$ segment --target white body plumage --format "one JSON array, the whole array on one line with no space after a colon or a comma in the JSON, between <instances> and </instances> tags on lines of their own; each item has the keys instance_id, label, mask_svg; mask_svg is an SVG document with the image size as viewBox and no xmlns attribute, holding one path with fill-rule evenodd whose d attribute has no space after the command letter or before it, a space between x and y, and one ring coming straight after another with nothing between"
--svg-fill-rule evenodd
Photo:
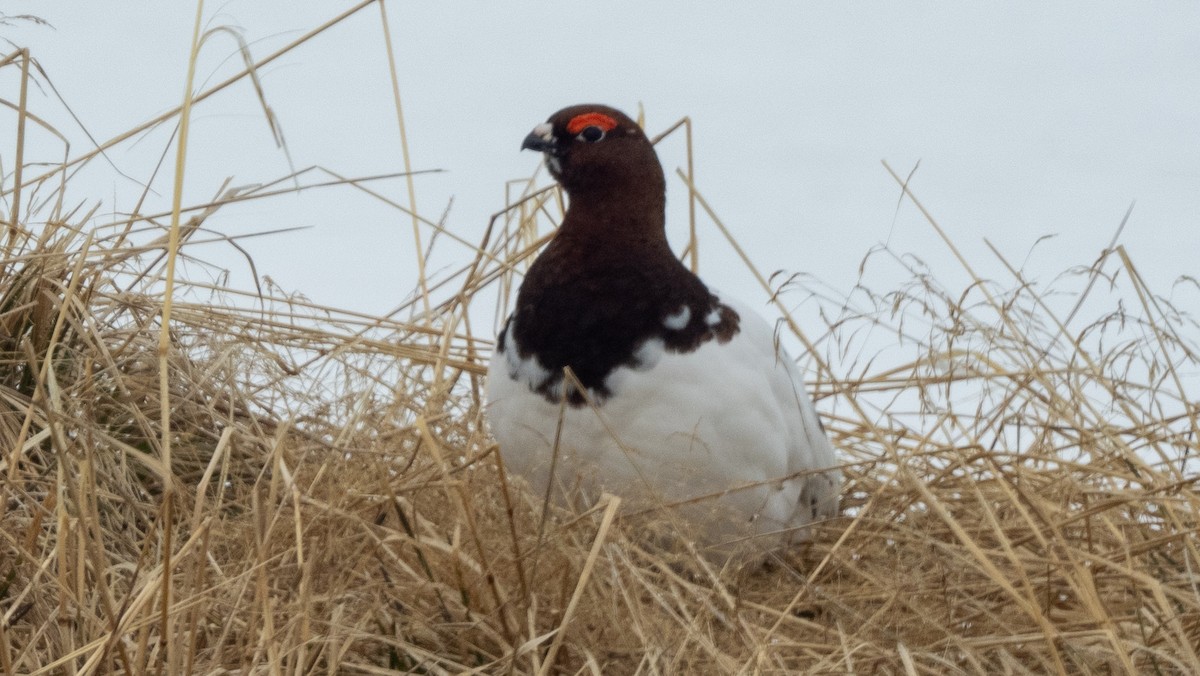
<instances>
[{"instance_id":1,"label":"white body plumage","mask_svg":"<svg viewBox=\"0 0 1200 676\"><path fill-rule=\"evenodd\" d=\"M505 353L493 357L488 376L489 419L509 473L525 477L539 496L546 490L554 464L556 500L595 499L603 490L623 496L629 509L671 508L670 517L702 546L721 553L733 548L761 553L807 538L807 523L838 514L840 479L836 455L818 419L797 367L783 350L777 350L769 324L748 307L721 298L741 316L741 330L727 342L710 341L687 353L663 351L653 344L643 344L640 368L619 367L604 382L611 394L597 404L574 407L553 403L531 388L531 380L543 378L547 369L519 356L517 343L509 334Z\"/></svg>"}]
</instances>

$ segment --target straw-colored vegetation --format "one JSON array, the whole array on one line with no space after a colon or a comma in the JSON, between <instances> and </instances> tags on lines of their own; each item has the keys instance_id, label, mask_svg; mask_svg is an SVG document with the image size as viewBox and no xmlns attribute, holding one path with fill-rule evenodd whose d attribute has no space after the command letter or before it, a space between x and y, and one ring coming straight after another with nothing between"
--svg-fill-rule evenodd
<instances>
[{"instance_id":1,"label":"straw-colored vegetation","mask_svg":"<svg viewBox=\"0 0 1200 676\"><path fill-rule=\"evenodd\" d=\"M816 396L846 468L845 518L818 526L813 543L758 570L718 570L683 553L650 549L605 501L588 514L548 513L518 482L506 481L481 418L480 386L497 298L508 298L522 265L543 243L560 208L555 192L534 193L528 182L458 273L420 279L406 320L384 320L176 277L167 331L161 331L170 268L223 205L271 192L223 192L214 205L181 209L173 252L169 214L138 213L106 222L91 205L69 209L61 201L70 172L23 166L20 150L5 161L0 304L0 669L6 673L648 673L1200 673L1200 507L1194 457L1200 449L1196 338L1194 285L1179 284L1176 304L1143 283L1122 248L1097 249L1097 261L1039 287L1010 267L1008 281L974 278L965 288L945 288L916 260L875 251L867 268L890 260L911 270L911 282L887 293L860 288L845 297L784 283L779 301L819 303L828 326L803 326ZM16 92L6 92L21 122L13 146L36 120ZM21 70L30 56L17 52L2 67Z\"/></svg>"}]
</instances>

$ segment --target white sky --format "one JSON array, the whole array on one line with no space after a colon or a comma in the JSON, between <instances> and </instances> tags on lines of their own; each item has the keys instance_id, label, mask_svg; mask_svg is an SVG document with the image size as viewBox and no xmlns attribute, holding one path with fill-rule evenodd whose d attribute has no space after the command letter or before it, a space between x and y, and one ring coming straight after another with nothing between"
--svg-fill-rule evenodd
<instances>
[{"instance_id":1,"label":"white sky","mask_svg":"<svg viewBox=\"0 0 1200 676\"><path fill-rule=\"evenodd\" d=\"M414 167L447 170L417 179L418 207L435 221L453 196L449 226L477 241L490 214L503 206L504 181L529 175L539 157L517 149L527 131L564 105L596 100L634 112L643 102L652 134L687 114L694 120L698 187L764 270L805 271L843 290L853 284L867 249L890 238L893 249L918 254L951 286L961 280L959 267L909 202L897 209L899 190L879 162L883 158L904 175L921 162L910 185L970 260L986 275L1002 274L983 238L1020 264L1039 236L1058 235L1034 249L1026 267L1044 283L1070 265L1090 264L1107 244L1132 199L1138 202L1122 240L1155 289L1167 295L1179 274L1194 274L1200 245L1200 5L1193 2L1127 3L706 3L552 3L475 1L388 4ZM0 26L0 36L31 49L55 86L97 140L106 140L181 102L195 5L181 2L92 2L80 3L9 2L5 13L36 13L54 26ZM411 221L346 189L316 191L228 208L209 224L229 235L293 226L311 226L310 230L245 241L261 273L322 303L374 312L386 312L414 287ZM317 163L354 177L402 169L378 7L371 7L262 71L265 96L279 119L297 168ZM228 175L238 184L271 181L289 172L247 82L207 100L196 112L187 179L189 201L205 201ZM236 27L259 59L351 4L233 0L205 6L209 24ZM76 200L103 202L102 214L131 209L139 188L98 162L72 188ZM709 244L700 270L709 282L754 301L755 286L720 246ZM145 181L171 130L162 129L109 155L123 172ZM232 38L218 35L205 49L197 77L214 83L242 68ZM30 107L72 138L72 156L85 151L89 143L48 91L32 90ZM225 247L213 246L211 258L233 268L235 284L249 289L245 265ZM685 191L676 179L670 192L673 240L679 246ZM659 148L668 174L684 163L681 138ZM170 170L154 181L159 208L169 206ZM0 73L2 97L16 101L15 68ZM55 160L62 151L45 135L30 151ZM406 202L403 180L378 185L387 196ZM4 170L10 172L12 135L0 133Z\"/></svg>"}]
</instances>

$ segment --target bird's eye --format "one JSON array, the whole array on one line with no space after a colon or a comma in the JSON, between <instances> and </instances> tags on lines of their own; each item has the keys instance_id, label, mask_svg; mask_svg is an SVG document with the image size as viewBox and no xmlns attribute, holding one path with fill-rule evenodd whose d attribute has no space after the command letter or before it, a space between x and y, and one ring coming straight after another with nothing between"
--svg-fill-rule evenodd
<instances>
[{"instance_id":1,"label":"bird's eye","mask_svg":"<svg viewBox=\"0 0 1200 676\"><path fill-rule=\"evenodd\" d=\"M606 133L604 129L598 126L591 125L584 128L576 137L578 140L590 143L594 143L601 140L605 137Z\"/></svg>"},{"instance_id":2,"label":"bird's eye","mask_svg":"<svg viewBox=\"0 0 1200 676\"><path fill-rule=\"evenodd\" d=\"M566 130L569 134L574 135L576 140L588 143L595 143L605 138L606 134L619 126L617 121L611 116L598 112L590 112L574 116L566 125Z\"/></svg>"}]
</instances>

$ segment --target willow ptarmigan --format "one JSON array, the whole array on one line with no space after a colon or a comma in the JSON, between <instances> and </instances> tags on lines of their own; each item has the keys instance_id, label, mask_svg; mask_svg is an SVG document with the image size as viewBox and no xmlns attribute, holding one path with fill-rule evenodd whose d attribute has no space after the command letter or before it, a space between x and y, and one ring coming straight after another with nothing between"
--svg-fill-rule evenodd
<instances>
[{"instance_id":1,"label":"willow ptarmigan","mask_svg":"<svg viewBox=\"0 0 1200 676\"><path fill-rule=\"evenodd\" d=\"M568 195L568 208L557 234L529 269L518 294L515 309L499 335L488 373L489 420L509 473L524 476L540 495L551 486L559 502L586 503L607 491L621 496L629 509L672 509L669 523L686 526L699 547L726 556L733 547L756 556L807 538L807 523L837 514L841 479L834 450L823 429L793 361L776 345L770 325L753 310L709 288L674 256L665 236L665 178L655 150L641 128L625 114L603 105L578 105L560 110L526 136L521 148L543 152L548 169Z\"/></svg>"}]
</instances>

